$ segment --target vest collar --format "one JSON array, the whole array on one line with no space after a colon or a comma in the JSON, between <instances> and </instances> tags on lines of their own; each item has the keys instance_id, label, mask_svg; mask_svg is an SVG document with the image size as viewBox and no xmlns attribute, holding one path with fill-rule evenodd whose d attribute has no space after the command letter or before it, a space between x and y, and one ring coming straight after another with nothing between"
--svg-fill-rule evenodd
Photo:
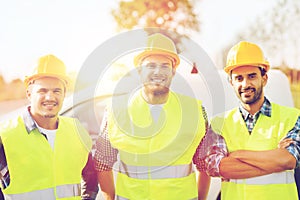
<instances>
[{"instance_id":1,"label":"vest collar","mask_svg":"<svg viewBox=\"0 0 300 200\"><path fill-rule=\"evenodd\" d=\"M262 114L266 116L271 117L271 115L272 107L270 102L265 96L264 98L264 102L262 106L259 111L254 115L257 115ZM251 115L240 103L239 109L240 113L241 113L244 120L247 120Z\"/></svg>"},{"instance_id":2,"label":"vest collar","mask_svg":"<svg viewBox=\"0 0 300 200\"><path fill-rule=\"evenodd\" d=\"M28 106L24 111L22 115L22 116L24 123L25 126L28 134L32 132L35 129L37 129L36 123L35 122L31 116L29 110L30 110L30 106Z\"/></svg>"},{"instance_id":3,"label":"vest collar","mask_svg":"<svg viewBox=\"0 0 300 200\"><path fill-rule=\"evenodd\" d=\"M28 106L23 112L22 116L25 126L27 133L30 134L34 129L38 129L37 125L36 124L36 123L32 117L30 113L30 106ZM59 117L58 120L59 122Z\"/></svg>"}]
</instances>

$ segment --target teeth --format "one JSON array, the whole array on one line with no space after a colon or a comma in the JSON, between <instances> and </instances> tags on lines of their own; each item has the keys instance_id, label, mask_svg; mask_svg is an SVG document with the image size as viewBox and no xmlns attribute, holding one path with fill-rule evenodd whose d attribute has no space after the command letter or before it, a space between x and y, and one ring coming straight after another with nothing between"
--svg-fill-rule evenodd
<instances>
[{"instance_id":1,"label":"teeth","mask_svg":"<svg viewBox=\"0 0 300 200\"><path fill-rule=\"evenodd\" d=\"M56 106L58 104L56 103L43 103L43 106Z\"/></svg>"},{"instance_id":2,"label":"teeth","mask_svg":"<svg viewBox=\"0 0 300 200\"><path fill-rule=\"evenodd\" d=\"M159 83L164 81L164 79L151 79L152 83L153 82Z\"/></svg>"},{"instance_id":3,"label":"teeth","mask_svg":"<svg viewBox=\"0 0 300 200\"><path fill-rule=\"evenodd\" d=\"M248 95L252 93L253 91L254 93L254 89L245 89L247 90L242 90L242 93L246 95Z\"/></svg>"}]
</instances>

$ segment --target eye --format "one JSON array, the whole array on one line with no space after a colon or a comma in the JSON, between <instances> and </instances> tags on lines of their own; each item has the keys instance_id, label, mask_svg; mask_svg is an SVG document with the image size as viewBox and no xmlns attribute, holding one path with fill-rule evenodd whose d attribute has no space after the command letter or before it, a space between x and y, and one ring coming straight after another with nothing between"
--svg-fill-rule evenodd
<instances>
[{"instance_id":1,"label":"eye","mask_svg":"<svg viewBox=\"0 0 300 200\"><path fill-rule=\"evenodd\" d=\"M241 76L236 76L234 79L239 82L243 81L243 77Z\"/></svg>"},{"instance_id":2,"label":"eye","mask_svg":"<svg viewBox=\"0 0 300 200\"><path fill-rule=\"evenodd\" d=\"M47 93L47 90L45 89L40 89L37 91L39 94L43 94Z\"/></svg>"},{"instance_id":3,"label":"eye","mask_svg":"<svg viewBox=\"0 0 300 200\"><path fill-rule=\"evenodd\" d=\"M256 74L249 74L249 78L252 79L256 78Z\"/></svg>"},{"instance_id":4,"label":"eye","mask_svg":"<svg viewBox=\"0 0 300 200\"><path fill-rule=\"evenodd\" d=\"M148 63L147 65L146 63L146 68L150 69L154 69L158 66L154 63Z\"/></svg>"},{"instance_id":5,"label":"eye","mask_svg":"<svg viewBox=\"0 0 300 200\"><path fill-rule=\"evenodd\" d=\"M58 95L62 94L62 90L60 89L56 89L55 88L54 93Z\"/></svg>"},{"instance_id":6,"label":"eye","mask_svg":"<svg viewBox=\"0 0 300 200\"><path fill-rule=\"evenodd\" d=\"M161 68L166 70L167 69L173 68L170 66L172 65L167 64L163 64L162 63Z\"/></svg>"}]
</instances>

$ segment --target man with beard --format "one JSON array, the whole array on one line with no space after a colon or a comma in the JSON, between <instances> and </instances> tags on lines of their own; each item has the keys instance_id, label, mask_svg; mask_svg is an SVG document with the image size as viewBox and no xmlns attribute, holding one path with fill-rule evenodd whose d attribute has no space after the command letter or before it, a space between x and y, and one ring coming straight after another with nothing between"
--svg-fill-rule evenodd
<instances>
[{"instance_id":1,"label":"man with beard","mask_svg":"<svg viewBox=\"0 0 300 200\"><path fill-rule=\"evenodd\" d=\"M268 81L268 77L267 73L270 67L269 63L264 57L262 50L255 44L244 41L242 41L231 48L228 54L226 67L224 69L228 75L230 83L240 101L240 106L214 118L210 123L214 132L221 134L217 138L216 143L212 145L207 159L208 163L215 163L207 167L211 176L218 176L222 177L221 200L276 200L287 199L294 200L298 199L293 169L299 166L300 138L299 134L300 128L300 111L296 109L279 105L268 100L264 93L264 88Z\"/></svg>"},{"instance_id":2,"label":"man with beard","mask_svg":"<svg viewBox=\"0 0 300 200\"><path fill-rule=\"evenodd\" d=\"M175 45L171 39L159 33L148 36L146 49L135 57L134 62L140 77L142 86L131 94L117 99L113 98L112 103L108 108L107 114L103 121L101 132L96 144L95 163L101 190L106 200L121 199L139 200L144 199L162 200L187 199L205 199L209 189L210 177L205 173L204 164L205 154L201 151L200 143L207 129L207 117L200 101L193 98L178 94L170 90L172 80L180 61ZM118 152L120 160L117 172L116 188L114 184L113 166L116 161ZM196 174L193 168L193 162L199 171L197 187Z\"/></svg>"},{"instance_id":3,"label":"man with beard","mask_svg":"<svg viewBox=\"0 0 300 200\"><path fill-rule=\"evenodd\" d=\"M80 124L78 120L72 118L64 117L58 115L63 103L69 78L66 75L66 68L63 62L53 55L47 55L40 58L33 74L25 78L26 94L30 104L22 114L15 119L10 120L1 125L0 131L1 145L0 179L5 199L18 200L34 200L77 199L81 199L80 187L81 175L82 171L90 157L89 154L92 142L87 132Z\"/></svg>"}]
</instances>

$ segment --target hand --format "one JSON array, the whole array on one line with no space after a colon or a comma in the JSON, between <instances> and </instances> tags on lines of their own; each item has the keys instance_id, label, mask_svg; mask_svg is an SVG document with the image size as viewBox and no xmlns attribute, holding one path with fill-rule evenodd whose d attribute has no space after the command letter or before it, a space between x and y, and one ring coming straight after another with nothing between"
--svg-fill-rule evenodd
<instances>
[{"instance_id":1,"label":"hand","mask_svg":"<svg viewBox=\"0 0 300 200\"><path fill-rule=\"evenodd\" d=\"M290 144L294 143L293 139L289 138L285 138L281 140L278 144L278 148L283 148L283 149L289 146Z\"/></svg>"}]
</instances>

